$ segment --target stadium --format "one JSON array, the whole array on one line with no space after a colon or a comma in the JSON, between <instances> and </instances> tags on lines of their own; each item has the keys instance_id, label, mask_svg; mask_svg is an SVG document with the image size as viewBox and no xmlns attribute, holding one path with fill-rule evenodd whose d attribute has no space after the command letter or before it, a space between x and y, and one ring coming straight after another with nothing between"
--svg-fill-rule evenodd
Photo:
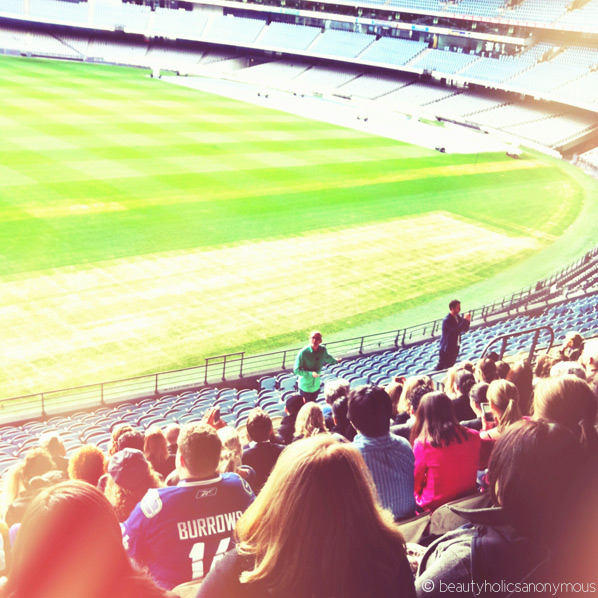
<instances>
[{"instance_id":1,"label":"stadium","mask_svg":"<svg viewBox=\"0 0 598 598\"><path fill-rule=\"evenodd\" d=\"M437 390L449 390L445 368L437 372L439 346L449 301L458 297L472 325L460 341L459 360L475 363L493 352L512 366L522 358L531 367L569 341L574 330L588 343L598 335L598 0L400 0L378 1L244 0L4 0L0 5L0 166L2 323L4 352L0 423L0 471L15 470L44 433L60 433L67 458L88 444L109 453L115 428L125 423L140 431L198 421L218 409L220 419L247 441L247 420L256 406L266 411L276 427L286 415L285 403L298 392L295 358L314 330L320 330L328 352L342 361L323 366L317 402L325 407L325 386L346 379L352 390L370 384L388 387L397 377L430 376ZM420 517L403 535L412 539L431 522ZM432 522L437 534L452 529L451 524Z\"/></svg>"}]
</instances>

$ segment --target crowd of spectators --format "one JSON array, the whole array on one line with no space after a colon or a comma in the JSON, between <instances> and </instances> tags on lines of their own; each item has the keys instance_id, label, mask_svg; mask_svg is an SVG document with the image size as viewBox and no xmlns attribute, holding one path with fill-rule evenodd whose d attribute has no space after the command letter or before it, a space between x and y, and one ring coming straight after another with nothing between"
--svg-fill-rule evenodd
<instances>
[{"instance_id":1,"label":"crowd of spectators","mask_svg":"<svg viewBox=\"0 0 598 598\"><path fill-rule=\"evenodd\" d=\"M68 459L59 433L47 432L4 479L2 499L3 596L18 598L62 596L180 596L186 586L203 598L275 596L303 597L334 596L350 598L437 595L440 585L509 581L523 583L591 583L589 554L596 554L597 518L592 505L597 495L598 339L585 342L578 333L568 335L564 344L538 359L534 370L522 354L502 361L492 354L476 363L460 362L448 371L441 391L429 376L397 377L386 387L370 385L353 388L343 379L324 384L322 404L296 393L286 400L287 415L276 429L266 411L256 407L248 416L245 437L218 417L218 409L210 409L201 422L138 430L126 423L114 426L107 454L92 444L76 449ZM458 512L469 524L440 537L424 536L417 550L407 549L399 528L403 522L423 517L453 500L485 493L490 508Z\"/></svg>"}]
</instances>

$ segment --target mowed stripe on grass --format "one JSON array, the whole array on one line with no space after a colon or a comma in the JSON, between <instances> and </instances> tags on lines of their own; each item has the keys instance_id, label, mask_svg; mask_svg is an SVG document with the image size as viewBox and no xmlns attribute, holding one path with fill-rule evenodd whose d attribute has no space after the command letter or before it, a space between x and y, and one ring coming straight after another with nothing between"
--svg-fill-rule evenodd
<instances>
[{"instance_id":1,"label":"mowed stripe on grass","mask_svg":"<svg viewBox=\"0 0 598 598\"><path fill-rule=\"evenodd\" d=\"M526 156L518 162L497 154L441 155L431 150L151 80L138 70L0 57L0 281L3 291L1 316L4 346L11 346L4 395L77 384L196 364L207 356L241 348L257 352L300 342L311 325L335 332L362 324L488 277L552 241L577 216L582 193L570 178L544 160Z\"/></svg>"},{"instance_id":2,"label":"mowed stripe on grass","mask_svg":"<svg viewBox=\"0 0 598 598\"><path fill-rule=\"evenodd\" d=\"M245 243L236 247L145 256L78 269L62 268L28 279L0 284L0 328L9 333L11 352L2 365L6 379L2 392L4 397L45 387L51 388L128 376L153 364L155 371L180 366L180 355L186 355L192 364L197 356L223 352L233 343L240 344L272 334L292 334L299 326L318 326L322 321L351 320L367 312L419 296L425 289L451 288L456 275L473 284L479 275L471 262L481 267L539 247L537 241L503 235L452 218L449 214L437 213L325 232L316 232L280 240ZM397 243L397 230L401 231L402 244Z\"/></svg>"}]
</instances>

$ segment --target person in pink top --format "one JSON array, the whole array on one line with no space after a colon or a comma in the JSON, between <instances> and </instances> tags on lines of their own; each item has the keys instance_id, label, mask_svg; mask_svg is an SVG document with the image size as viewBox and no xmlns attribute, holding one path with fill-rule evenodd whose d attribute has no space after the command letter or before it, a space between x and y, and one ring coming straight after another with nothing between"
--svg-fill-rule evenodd
<instances>
[{"instance_id":1,"label":"person in pink top","mask_svg":"<svg viewBox=\"0 0 598 598\"><path fill-rule=\"evenodd\" d=\"M411 436L411 440L415 457L415 500L420 507L430 510L434 510L443 504L475 490L481 440L477 431L466 428L458 423L451 400L443 392L430 392L423 397L416 414L416 420Z\"/></svg>"}]
</instances>

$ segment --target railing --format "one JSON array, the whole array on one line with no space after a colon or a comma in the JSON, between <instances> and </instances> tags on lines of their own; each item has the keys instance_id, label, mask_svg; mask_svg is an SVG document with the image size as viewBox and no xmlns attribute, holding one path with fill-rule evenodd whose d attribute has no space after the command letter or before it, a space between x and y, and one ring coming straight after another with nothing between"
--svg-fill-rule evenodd
<instances>
[{"instance_id":1,"label":"railing","mask_svg":"<svg viewBox=\"0 0 598 598\"><path fill-rule=\"evenodd\" d=\"M534 361L534 357L539 344L541 332L545 329L549 334L549 339L547 343L542 342L542 350L550 351L554 342L554 330L549 326L542 326L509 333L497 336L488 342L480 357L483 358L489 353L491 348L498 342L500 342L500 349L498 353L500 359L502 359L506 352L509 340L518 337L533 334L529 350L527 354L526 360L531 366Z\"/></svg>"},{"instance_id":2,"label":"railing","mask_svg":"<svg viewBox=\"0 0 598 598\"><path fill-rule=\"evenodd\" d=\"M0 424L34 418L56 415L77 409L83 409L161 395L261 374L292 369L295 357L300 347L247 357L244 352L206 358L204 364L193 367L53 391L38 393L0 400ZM396 349L431 340L440 337L442 320L438 319L411 327L325 343L332 354L344 357L354 357L383 350ZM559 281L569 276L598 255L598 246L580 259L548 278L540 281L529 288L517 291L488 305L470 310L472 321L485 321L541 301L543 295L548 305L548 296L540 291L550 288Z\"/></svg>"}]
</instances>

